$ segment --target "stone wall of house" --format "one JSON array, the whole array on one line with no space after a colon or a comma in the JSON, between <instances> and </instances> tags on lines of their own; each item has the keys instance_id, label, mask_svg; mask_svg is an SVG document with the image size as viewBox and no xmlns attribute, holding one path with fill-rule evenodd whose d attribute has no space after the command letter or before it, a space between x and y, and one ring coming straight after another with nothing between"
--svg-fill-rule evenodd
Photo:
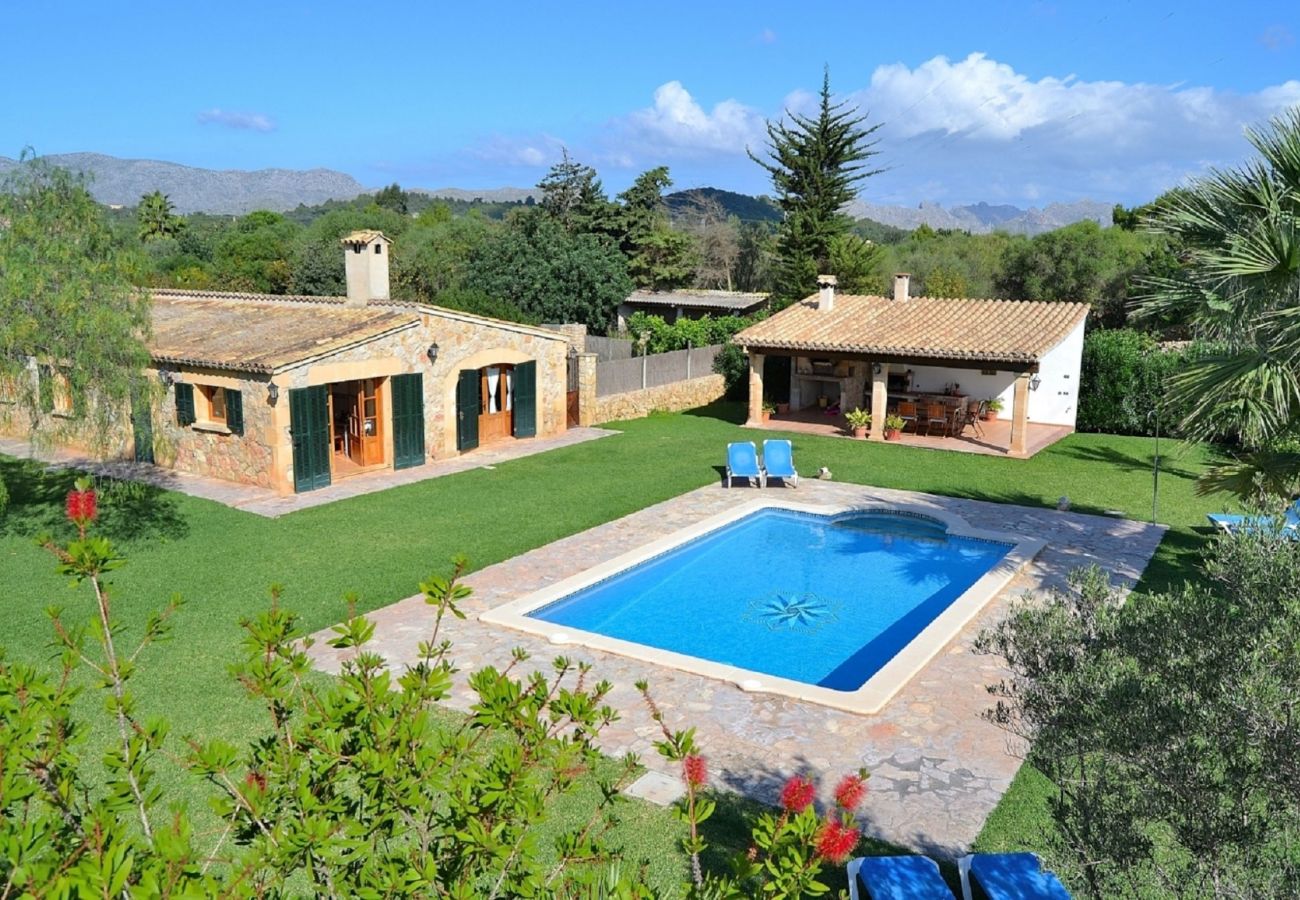
<instances>
[{"instance_id":1,"label":"stone wall of house","mask_svg":"<svg viewBox=\"0 0 1300 900\"><path fill-rule=\"evenodd\" d=\"M268 488L274 487L272 444L276 430L274 412L267 399L268 378L250 378L239 373L195 369L177 371L175 380L193 385L198 422L182 427L177 421L174 388L169 388L153 411L154 451L157 463L182 472ZM204 423L206 400L201 390L203 385L218 386L241 391L244 422L244 434L233 434ZM279 402L287 402L282 395Z\"/></svg>"},{"instance_id":2,"label":"stone wall of house","mask_svg":"<svg viewBox=\"0 0 1300 900\"><path fill-rule=\"evenodd\" d=\"M643 417L654 410L669 411L678 411L702 406L722 398L725 392L725 384L723 376L719 374L710 375L670 384L596 398L593 405L591 424Z\"/></svg>"}]
</instances>

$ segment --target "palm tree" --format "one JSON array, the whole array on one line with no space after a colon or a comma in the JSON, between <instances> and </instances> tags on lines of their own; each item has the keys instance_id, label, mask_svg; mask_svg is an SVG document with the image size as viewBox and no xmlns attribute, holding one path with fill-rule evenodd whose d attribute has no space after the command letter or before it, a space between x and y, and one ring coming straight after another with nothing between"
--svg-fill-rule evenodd
<instances>
[{"instance_id":1,"label":"palm tree","mask_svg":"<svg viewBox=\"0 0 1300 900\"><path fill-rule=\"evenodd\" d=\"M143 195L137 209L138 227L138 235L141 242L147 242L152 240L178 236L184 225L183 220L174 213L174 208L168 196L157 190L152 193Z\"/></svg>"},{"instance_id":2,"label":"palm tree","mask_svg":"<svg viewBox=\"0 0 1300 900\"><path fill-rule=\"evenodd\" d=\"M1138 316L1184 322L1213 349L1196 357L1170 380L1166 397L1173 407L1186 410L1182 424L1184 433L1209 437L1238 436L1247 453L1238 463L1215 470L1200 484L1203 491L1227 489L1243 495L1261 490L1286 495L1300 490L1300 452L1295 452L1290 439L1300 438L1300 111L1300 106L1245 134L1259 156L1237 169L1217 170L1162 199L1148 219L1147 226L1184 246L1182 271L1175 277L1144 278L1137 306Z\"/></svg>"}]
</instances>

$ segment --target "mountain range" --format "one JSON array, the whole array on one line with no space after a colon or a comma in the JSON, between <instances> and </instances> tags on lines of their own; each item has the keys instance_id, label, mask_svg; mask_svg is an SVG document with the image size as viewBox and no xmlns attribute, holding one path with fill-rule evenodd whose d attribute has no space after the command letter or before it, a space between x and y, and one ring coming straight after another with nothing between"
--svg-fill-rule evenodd
<instances>
[{"instance_id":1,"label":"mountain range","mask_svg":"<svg viewBox=\"0 0 1300 900\"><path fill-rule=\"evenodd\" d=\"M90 191L102 204L134 206L142 195L158 190L168 195L176 211L237 215L260 209L286 211L301 205L315 205L330 200L348 200L372 190L345 173L323 168L309 169L213 170L154 160L124 159L97 153L71 153L43 157L50 163L90 175ZM924 223L931 227L984 233L997 230L1033 235L1089 218L1109 225L1112 204L1087 200L1026 209L1010 205L978 204L947 207L929 201L915 206L879 205L857 199L846 210L855 218L864 218L909 231ZM771 200L713 188L695 188L668 195L665 199L674 218L686 218L703 203L715 204L744 221L780 221L780 214ZM480 190L448 187L435 189L411 188L415 192L462 201L515 202L538 197L536 189L510 187ZM0 156L0 177L18 162Z\"/></svg>"}]
</instances>

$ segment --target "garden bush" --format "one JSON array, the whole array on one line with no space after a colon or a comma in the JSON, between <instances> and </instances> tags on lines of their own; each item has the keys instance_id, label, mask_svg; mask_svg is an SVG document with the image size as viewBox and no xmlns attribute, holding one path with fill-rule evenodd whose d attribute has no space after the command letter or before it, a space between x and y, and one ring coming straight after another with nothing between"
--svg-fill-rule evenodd
<instances>
[{"instance_id":1,"label":"garden bush","mask_svg":"<svg viewBox=\"0 0 1300 900\"><path fill-rule=\"evenodd\" d=\"M1157 420L1154 411L1159 407L1162 432L1171 432L1179 417L1178 410L1171 409L1164 400L1166 379L1178 369L1185 357L1186 350L1163 350L1149 334L1127 329L1098 329L1089 332L1085 338L1080 379L1077 425L1079 431L1137 435L1152 435Z\"/></svg>"}]
</instances>

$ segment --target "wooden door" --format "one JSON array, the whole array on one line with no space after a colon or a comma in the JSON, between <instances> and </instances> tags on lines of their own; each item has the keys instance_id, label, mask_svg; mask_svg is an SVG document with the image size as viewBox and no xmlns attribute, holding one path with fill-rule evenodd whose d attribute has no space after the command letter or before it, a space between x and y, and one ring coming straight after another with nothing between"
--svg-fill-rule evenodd
<instances>
[{"instance_id":1,"label":"wooden door","mask_svg":"<svg viewBox=\"0 0 1300 900\"><path fill-rule=\"evenodd\" d=\"M330 462L329 394L327 386L322 385L299 389L291 389L289 393L295 492L303 492L327 486L331 483Z\"/></svg>"},{"instance_id":2,"label":"wooden door","mask_svg":"<svg viewBox=\"0 0 1300 900\"><path fill-rule=\"evenodd\" d=\"M480 371L480 405L478 426L479 442L484 445L512 435L513 403L511 384L513 378L512 365L487 366Z\"/></svg>"},{"instance_id":3,"label":"wooden door","mask_svg":"<svg viewBox=\"0 0 1300 900\"><path fill-rule=\"evenodd\" d=\"M147 388L142 385L134 385L131 391L131 414L133 430L134 460L138 462L155 463L154 442L150 399Z\"/></svg>"},{"instance_id":4,"label":"wooden door","mask_svg":"<svg viewBox=\"0 0 1300 900\"><path fill-rule=\"evenodd\" d=\"M390 381L392 401L392 422L395 470L422 465L425 460L423 390L422 373L393 376Z\"/></svg>"},{"instance_id":5,"label":"wooden door","mask_svg":"<svg viewBox=\"0 0 1300 900\"><path fill-rule=\"evenodd\" d=\"M384 446L384 434L380 386L383 379L373 378L362 380L359 384L356 409L361 445L361 457L359 464L365 466L379 465L385 461Z\"/></svg>"}]
</instances>

